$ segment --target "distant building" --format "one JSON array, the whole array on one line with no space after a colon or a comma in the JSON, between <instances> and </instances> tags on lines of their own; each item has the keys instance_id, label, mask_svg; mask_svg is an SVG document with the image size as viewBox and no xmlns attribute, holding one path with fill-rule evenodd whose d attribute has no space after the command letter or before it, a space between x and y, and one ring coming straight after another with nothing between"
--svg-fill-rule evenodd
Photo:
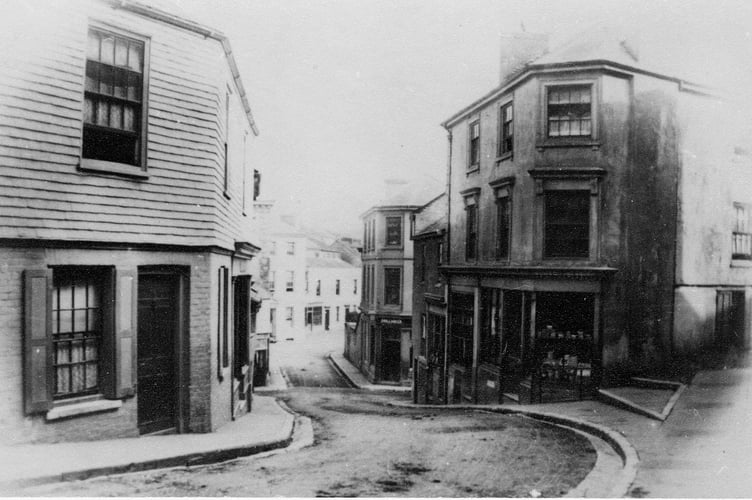
<instances>
[{"instance_id":1,"label":"distant building","mask_svg":"<svg viewBox=\"0 0 752 500\"><path fill-rule=\"evenodd\" d=\"M129 1L72 0L45 3L43 8L10 7L4 15L13 18L3 36L0 168L3 186L0 192L0 315L2 319L0 428L3 442L57 441L113 438L158 432L209 432L250 410L251 339L253 318L250 262L259 250L251 218L254 173L247 150L257 130L227 39L216 31L141 2Z\"/></svg>"},{"instance_id":2,"label":"distant building","mask_svg":"<svg viewBox=\"0 0 752 500\"><path fill-rule=\"evenodd\" d=\"M362 262L363 295L360 307L361 314L354 331L350 332L346 341L345 354L371 381L401 384L409 384L411 375L412 353L412 340L413 243L410 237L411 214L430 198L426 193L425 186L417 190L414 185L390 184L388 197L384 203L371 208L361 216L364 226Z\"/></svg>"},{"instance_id":3,"label":"distant building","mask_svg":"<svg viewBox=\"0 0 752 500\"><path fill-rule=\"evenodd\" d=\"M750 120L735 103L698 84L649 63L651 52L661 52L662 46L642 46L610 29L599 29L582 34L542 55L531 55L530 39L525 41L523 65L513 61L498 87L443 122L449 136L448 245L442 271L448 282L448 317L445 341L446 367L442 393L448 403L548 402L590 397L599 386L619 383L631 374L655 372L713 349L725 348L740 352L748 348L752 321L752 158L750 154ZM420 394L436 394L428 382L417 389ZM429 343L426 358L441 356ZM503 49L514 52L513 39Z\"/></svg>"},{"instance_id":4,"label":"distant building","mask_svg":"<svg viewBox=\"0 0 752 500\"><path fill-rule=\"evenodd\" d=\"M306 332L340 330L344 327L347 313L355 310L360 301L361 288L360 277L360 260L352 255L352 248L341 240L321 241L321 235L296 223L293 217L279 216L273 208L273 202L258 200L256 204L264 236L260 258L261 268L260 281L269 293L268 310L269 319L268 328L276 341L300 339ZM349 263L343 256L350 258Z\"/></svg>"}]
</instances>

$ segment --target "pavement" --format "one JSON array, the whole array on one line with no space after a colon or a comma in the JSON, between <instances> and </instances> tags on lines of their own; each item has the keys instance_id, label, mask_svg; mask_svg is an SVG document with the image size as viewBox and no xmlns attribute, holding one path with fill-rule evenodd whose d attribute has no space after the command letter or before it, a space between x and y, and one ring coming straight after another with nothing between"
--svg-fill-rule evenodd
<instances>
[{"instance_id":1,"label":"pavement","mask_svg":"<svg viewBox=\"0 0 752 500\"><path fill-rule=\"evenodd\" d=\"M255 454L286 447L291 444L296 423L295 415L281 406L272 397L254 395L252 412L221 427L213 433L159 435L107 440L45 444L12 445L0 447L0 494L11 494L24 486L69 480L82 479L95 476L159 468L212 463Z\"/></svg>"},{"instance_id":2,"label":"pavement","mask_svg":"<svg viewBox=\"0 0 752 500\"><path fill-rule=\"evenodd\" d=\"M631 387L613 391L621 399L632 401L636 407L649 408L650 412L638 412L596 400L536 405L509 404L485 407L492 411L522 413L580 430L603 441L621 458L622 466L619 477L597 465L590 479L591 490L581 485L574 491L582 496L683 497L752 497L752 476L748 462L752 444L752 368L700 371L682 392L645 387ZM302 420L259 389L254 396L253 411L211 433L148 436L99 441L47 444L12 445L0 448L0 494L19 492L22 486L149 469L211 463L287 447L292 443ZM336 351L328 353L329 360L354 387L372 391L409 391L410 387L370 384L351 363ZM283 390L288 386L282 369L273 367L267 391ZM606 481L617 485L606 491L596 486ZM650 418L649 413L665 414L665 420ZM306 441L312 442L309 420ZM599 457L607 452L600 448Z\"/></svg>"}]
</instances>

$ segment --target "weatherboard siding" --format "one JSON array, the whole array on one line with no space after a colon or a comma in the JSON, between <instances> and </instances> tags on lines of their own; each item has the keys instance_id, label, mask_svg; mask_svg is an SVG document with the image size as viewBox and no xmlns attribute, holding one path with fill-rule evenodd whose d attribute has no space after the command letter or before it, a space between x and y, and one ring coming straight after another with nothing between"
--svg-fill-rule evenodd
<instances>
[{"instance_id":1,"label":"weatherboard siding","mask_svg":"<svg viewBox=\"0 0 752 500\"><path fill-rule=\"evenodd\" d=\"M0 238L18 238L215 246L232 249L235 241L252 241L249 217L243 216L243 188L249 212L253 177L246 150L252 135L220 42L98 1L80 0L47 4L46 12L18 9L16 22L26 27L26 35L1 41L16 44L16 50L7 50L0 58L6 71L0 76L0 188L5 195L0 200ZM79 171L82 144L84 79L88 25L92 22L148 37L147 128L147 180L112 175ZM229 180L225 196L225 97L230 91Z\"/></svg>"}]
</instances>

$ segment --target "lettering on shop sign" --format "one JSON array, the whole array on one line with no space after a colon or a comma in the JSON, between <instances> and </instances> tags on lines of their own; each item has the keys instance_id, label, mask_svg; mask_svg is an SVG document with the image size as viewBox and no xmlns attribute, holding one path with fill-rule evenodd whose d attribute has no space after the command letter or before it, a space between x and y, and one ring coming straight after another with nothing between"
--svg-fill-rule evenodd
<instances>
[{"instance_id":1,"label":"lettering on shop sign","mask_svg":"<svg viewBox=\"0 0 752 500\"><path fill-rule=\"evenodd\" d=\"M393 324L400 325L402 324L402 320L400 319L396 319L382 318L381 321L382 324Z\"/></svg>"}]
</instances>

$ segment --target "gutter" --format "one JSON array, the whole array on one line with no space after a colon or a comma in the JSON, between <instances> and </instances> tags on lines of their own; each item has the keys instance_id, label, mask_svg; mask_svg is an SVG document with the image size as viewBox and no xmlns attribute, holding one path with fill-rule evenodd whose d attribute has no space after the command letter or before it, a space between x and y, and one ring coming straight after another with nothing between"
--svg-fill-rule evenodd
<instances>
[{"instance_id":1,"label":"gutter","mask_svg":"<svg viewBox=\"0 0 752 500\"><path fill-rule=\"evenodd\" d=\"M205 37L220 41L231 71L235 84L246 114L247 119L254 135L259 136L259 131L254 120L245 89L241 80L239 71L228 38L222 33L194 22L142 3L131 0L120 0L114 3L115 8L119 8L193 32Z\"/></svg>"}]
</instances>

